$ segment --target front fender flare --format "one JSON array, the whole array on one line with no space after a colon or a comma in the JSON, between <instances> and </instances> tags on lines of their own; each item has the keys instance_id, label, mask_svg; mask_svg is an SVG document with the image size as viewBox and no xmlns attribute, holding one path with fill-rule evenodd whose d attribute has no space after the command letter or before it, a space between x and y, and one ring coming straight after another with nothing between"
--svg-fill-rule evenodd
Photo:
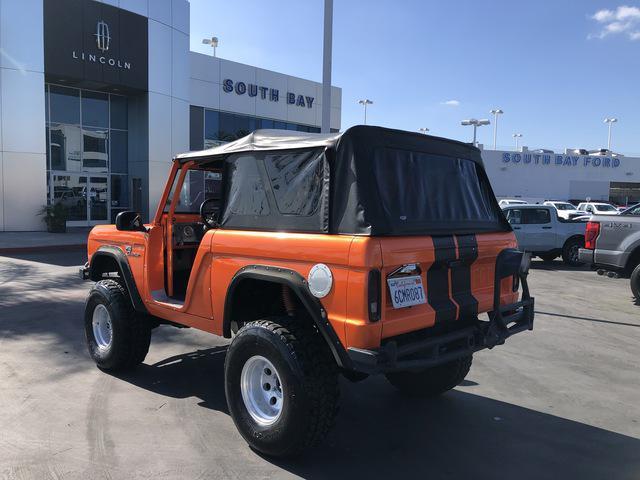
<instances>
[{"instance_id":1,"label":"front fender flare","mask_svg":"<svg viewBox=\"0 0 640 480\"><path fill-rule=\"evenodd\" d=\"M139 313L149 314L140 295L136 284L129 264L125 254L120 248L110 245L102 245L91 257L91 261L89 267L89 278L94 281L102 280L101 273L95 269L97 259L107 257L114 260L118 266L120 274L123 280L129 294L133 308Z\"/></svg>"}]
</instances>

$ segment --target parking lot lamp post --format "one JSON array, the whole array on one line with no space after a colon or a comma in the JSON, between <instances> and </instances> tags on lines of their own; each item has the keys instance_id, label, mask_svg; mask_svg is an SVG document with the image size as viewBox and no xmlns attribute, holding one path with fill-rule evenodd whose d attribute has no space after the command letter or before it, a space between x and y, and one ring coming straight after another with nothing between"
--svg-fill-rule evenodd
<instances>
[{"instance_id":1,"label":"parking lot lamp post","mask_svg":"<svg viewBox=\"0 0 640 480\"><path fill-rule=\"evenodd\" d=\"M617 122L619 120L616 118L605 118L603 122L608 124L608 138L607 149L610 150L611 148L611 132L612 124Z\"/></svg>"},{"instance_id":2,"label":"parking lot lamp post","mask_svg":"<svg viewBox=\"0 0 640 480\"><path fill-rule=\"evenodd\" d=\"M517 151L519 148L519 138L523 137L523 134L519 133L515 133L511 136L515 139L515 147Z\"/></svg>"},{"instance_id":3,"label":"parking lot lamp post","mask_svg":"<svg viewBox=\"0 0 640 480\"><path fill-rule=\"evenodd\" d=\"M463 120L460 125L467 126L473 126L473 145L476 146L477 144L477 127L490 124L490 121L488 119L484 119L478 120L473 118L471 119Z\"/></svg>"},{"instance_id":4,"label":"parking lot lamp post","mask_svg":"<svg viewBox=\"0 0 640 480\"><path fill-rule=\"evenodd\" d=\"M371 100L367 99L361 99L363 100L359 100L358 103L364 106L364 125L368 124L367 123L367 106L373 104L373 103Z\"/></svg>"},{"instance_id":5,"label":"parking lot lamp post","mask_svg":"<svg viewBox=\"0 0 640 480\"><path fill-rule=\"evenodd\" d=\"M219 43L219 38L214 36L210 38L206 38L202 40L202 43L210 46L213 47L213 56L216 57L216 50Z\"/></svg>"},{"instance_id":6,"label":"parking lot lamp post","mask_svg":"<svg viewBox=\"0 0 640 480\"><path fill-rule=\"evenodd\" d=\"M498 115L503 114L503 110L499 109L493 109L489 112L494 115L494 132L493 145L493 149L496 150L497 146L497 133L498 119Z\"/></svg>"},{"instance_id":7,"label":"parking lot lamp post","mask_svg":"<svg viewBox=\"0 0 640 480\"><path fill-rule=\"evenodd\" d=\"M426 135L429 131L429 128L423 127L422 127L418 129L418 131Z\"/></svg>"}]
</instances>

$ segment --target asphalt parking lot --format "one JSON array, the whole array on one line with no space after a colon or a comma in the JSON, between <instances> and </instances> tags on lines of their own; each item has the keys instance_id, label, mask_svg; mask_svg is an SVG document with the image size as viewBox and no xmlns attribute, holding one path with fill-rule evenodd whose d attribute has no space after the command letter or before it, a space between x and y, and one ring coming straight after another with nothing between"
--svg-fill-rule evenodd
<instances>
[{"instance_id":1,"label":"asphalt parking lot","mask_svg":"<svg viewBox=\"0 0 640 480\"><path fill-rule=\"evenodd\" d=\"M146 363L132 373L116 377L101 372L93 365L85 349L82 321L84 298L90 284L76 279L77 265L83 263L83 253L63 252L54 255L33 254L0 260L0 478L111 479L156 478L277 478L297 476L307 478L494 478L640 479L640 307L633 304L627 280L602 278L585 269L567 269L559 262L544 264L535 260L530 280L537 311L535 330L511 338L507 345L477 354L467 380L452 392L434 400L406 400L381 378L371 378L357 385L342 381L341 411L336 427L321 447L296 461L275 461L259 456L245 445L227 413L223 388L224 340L196 331L161 327L155 331Z\"/></svg>"}]
</instances>

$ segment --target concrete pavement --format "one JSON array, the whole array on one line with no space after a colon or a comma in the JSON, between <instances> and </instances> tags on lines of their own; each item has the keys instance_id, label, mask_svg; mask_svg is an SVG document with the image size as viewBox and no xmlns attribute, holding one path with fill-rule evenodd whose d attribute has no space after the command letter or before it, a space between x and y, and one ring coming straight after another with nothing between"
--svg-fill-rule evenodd
<instances>
[{"instance_id":1,"label":"concrete pavement","mask_svg":"<svg viewBox=\"0 0 640 480\"><path fill-rule=\"evenodd\" d=\"M223 367L226 341L198 331L161 327L154 332L150 352L143 366L124 376L112 376L97 370L87 355L83 335L83 301L90 284L76 279L77 266L85 262L82 254L65 252L58 254L34 254L0 259L0 478L130 479L139 478L368 478L583 479L640 479L640 374L637 367L640 350L640 307L633 305L627 280L604 279L587 270L566 270L558 261L551 267L536 261L530 280L538 311L534 331L517 335L502 346L477 354L467 380L453 391L435 400L410 400L400 397L381 376L356 384L342 381L341 409L336 426L325 443L306 456L293 461L272 461L251 451L239 436L227 412L223 384Z\"/></svg>"}]
</instances>

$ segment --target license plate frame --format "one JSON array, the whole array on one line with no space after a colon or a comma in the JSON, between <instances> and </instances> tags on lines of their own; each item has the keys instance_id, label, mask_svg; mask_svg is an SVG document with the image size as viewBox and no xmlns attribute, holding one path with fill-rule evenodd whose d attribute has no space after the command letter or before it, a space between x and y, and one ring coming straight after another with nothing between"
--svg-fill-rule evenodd
<instances>
[{"instance_id":1,"label":"license plate frame","mask_svg":"<svg viewBox=\"0 0 640 480\"><path fill-rule=\"evenodd\" d=\"M427 303L421 276L419 275L405 276L387 278L387 283L393 308L397 309L420 305Z\"/></svg>"}]
</instances>

